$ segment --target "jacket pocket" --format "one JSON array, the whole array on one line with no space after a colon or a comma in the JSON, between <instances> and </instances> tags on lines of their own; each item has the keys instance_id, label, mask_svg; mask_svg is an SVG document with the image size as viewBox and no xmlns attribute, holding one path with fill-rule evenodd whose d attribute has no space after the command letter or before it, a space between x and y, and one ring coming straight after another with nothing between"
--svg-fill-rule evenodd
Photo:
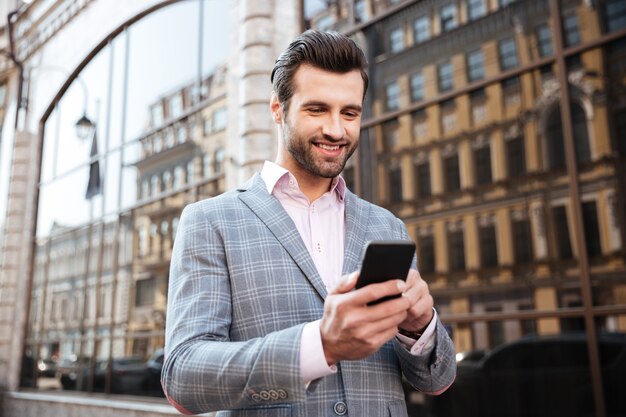
<instances>
[{"instance_id":1,"label":"jacket pocket","mask_svg":"<svg viewBox=\"0 0 626 417\"><path fill-rule=\"evenodd\" d=\"M388 402L388 409L389 413L388 416L391 417L408 417L406 404L405 401L401 400L395 400L397 401L392 401Z\"/></svg>"},{"instance_id":2,"label":"jacket pocket","mask_svg":"<svg viewBox=\"0 0 626 417\"><path fill-rule=\"evenodd\" d=\"M216 414L216 417L290 417L292 414L290 405L270 405L266 406L243 409L221 411Z\"/></svg>"}]
</instances>

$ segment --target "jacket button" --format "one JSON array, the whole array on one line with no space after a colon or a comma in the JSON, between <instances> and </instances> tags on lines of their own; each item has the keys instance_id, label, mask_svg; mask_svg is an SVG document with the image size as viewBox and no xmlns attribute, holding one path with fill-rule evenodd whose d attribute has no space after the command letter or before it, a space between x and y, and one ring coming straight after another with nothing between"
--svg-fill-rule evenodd
<instances>
[{"instance_id":1,"label":"jacket button","mask_svg":"<svg viewBox=\"0 0 626 417\"><path fill-rule=\"evenodd\" d=\"M257 402L261 401L261 396L257 393L255 393L251 395L251 397L253 400L253 401Z\"/></svg>"},{"instance_id":2,"label":"jacket button","mask_svg":"<svg viewBox=\"0 0 626 417\"><path fill-rule=\"evenodd\" d=\"M334 411L337 415L342 416L346 414L347 412L347 407L345 403L341 401L339 401L334 404Z\"/></svg>"},{"instance_id":3,"label":"jacket button","mask_svg":"<svg viewBox=\"0 0 626 417\"><path fill-rule=\"evenodd\" d=\"M286 391L282 389L278 389L277 391L279 399L286 399L287 397L287 393Z\"/></svg>"}]
</instances>

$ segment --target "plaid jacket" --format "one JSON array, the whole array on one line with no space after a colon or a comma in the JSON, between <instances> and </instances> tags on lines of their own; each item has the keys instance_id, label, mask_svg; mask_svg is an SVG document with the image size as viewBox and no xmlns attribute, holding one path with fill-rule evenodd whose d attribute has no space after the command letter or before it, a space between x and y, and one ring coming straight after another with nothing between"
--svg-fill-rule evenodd
<instances>
[{"instance_id":1,"label":"plaid jacket","mask_svg":"<svg viewBox=\"0 0 626 417\"><path fill-rule=\"evenodd\" d=\"M294 224L279 202L268 193L260 176L256 175L243 188L187 206L180 219L171 262L166 330L166 352L162 375L162 383L169 401L182 413L191 414L222 410L217 416L296 416L307 417L345 415L358 417L407 416L401 378L402 372L414 387L426 393L439 391L453 382L456 371L453 345L442 325L438 322L436 347L429 359L417 359L393 340L364 360L339 362L337 373L314 381L306 388L300 377L299 350L302 330L305 323L321 318L327 291ZM358 269L367 241L379 239L409 239L404 224L389 212L362 200L346 191L346 229L344 274Z\"/></svg>"}]
</instances>

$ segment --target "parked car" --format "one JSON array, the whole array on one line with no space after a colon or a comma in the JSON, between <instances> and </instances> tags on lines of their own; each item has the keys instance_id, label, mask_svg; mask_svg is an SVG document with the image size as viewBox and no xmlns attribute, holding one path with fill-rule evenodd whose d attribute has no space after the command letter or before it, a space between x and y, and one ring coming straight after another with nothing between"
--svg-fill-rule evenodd
<instances>
[{"instance_id":1,"label":"parked car","mask_svg":"<svg viewBox=\"0 0 626 417\"><path fill-rule=\"evenodd\" d=\"M59 379L64 390L71 390L76 389L77 377L78 377L79 361L76 355L73 355L61 358L57 365L56 375ZM90 357L83 357L81 361L81 367L85 369L90 366Z\"/></svg>"},{"instance_id":2,"label":"parked car","mask_svg":"<svg viewBox=\"0 0 626 417\"><path fill-rule=\"evenodd\" d=\"M157 349L150 357L146 363L144 378L142 386L142 390L144 395L165 397L164 395L160 381L164 358L164 349Z\"/></svg>"},{"instance_id":3,"label":"parked car","mask_svg":"<svg viewBox=\"0 0 626 417\"><path fill-rule=\"evenodd\" d=\"M458 363L457 379L447 392L438 397L431 397L427 400L435 417L508 417L561 417L594 416L594 404L586 336L583 332L551 336L535 336L520 339L493 349L477 360L462 361ZM626 398L623 394L623 379L626 372L626 334L599 334L599 347L606 409L609 416L626 416Z\"/></svg>"}]
</instances>

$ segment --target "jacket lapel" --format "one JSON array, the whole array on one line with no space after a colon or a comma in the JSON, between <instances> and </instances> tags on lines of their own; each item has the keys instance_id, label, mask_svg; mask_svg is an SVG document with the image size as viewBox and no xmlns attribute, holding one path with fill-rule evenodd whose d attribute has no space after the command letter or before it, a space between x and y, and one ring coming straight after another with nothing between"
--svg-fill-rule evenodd
<instances>
[{"instance_id":1,"label":"jacket lapel","mask_svg":"<svg viewBox=\"0 0 626 417\"><path fill-rule=\"evenodd\" d=\"M346 232L344 246L344 253L343 274L351 273L359 268L365 248L366 243L364 241L368 224L367 220L369 215L370 206L362 201L354 194L346 190L345 202L346 220L345 224Z\"/></svg>"},{"instance_id":2,"label":"jacket lapel","mask_svg":"<svg viewBox=\"0 0 626 417\"><path fill-rule=\"evenodd\" d=\"M239 198L267 227L288 253L322 298L325 299L327 292L326 288L304 243L294 223L277 199L268 194L265 184L260 176L257 174L244 185L238 189L240 191Z\"/></svg>"}]
</instances>

